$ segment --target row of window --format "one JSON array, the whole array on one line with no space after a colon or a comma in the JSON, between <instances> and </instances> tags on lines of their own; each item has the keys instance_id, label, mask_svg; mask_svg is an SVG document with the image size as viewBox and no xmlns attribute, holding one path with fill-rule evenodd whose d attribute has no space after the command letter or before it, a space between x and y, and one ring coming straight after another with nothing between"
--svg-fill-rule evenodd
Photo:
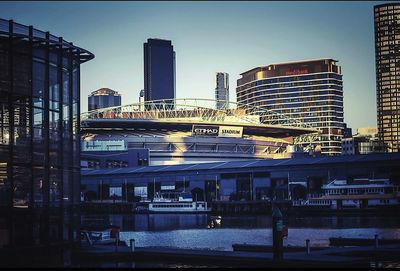
<instances>
[{"instance_id":1,"label":"row of window","mask_svg":"<svg viewBox=\"0 0 400 271\"><path fill-rule=\"evenodd\" d=\"M343 102L343 97L339 96L327 97L326 96L322 97L315 97L295 98L283 98L275 96L276 97L267 97L270 99L265 99L257 101L260 103L264 103L270 105L278 104L283 103L287 104L288 103L299 103L314 102L318 101L325 100L328 98L330 98L329 100L339 101ZM265 97L260 97L260 99L264 98Z\"/></svg>"},{"instance_id":2,"label":"row of window","mask_svg":"<svg viewBox=\"0 0 400 271\"><path fill-rule=\"evenodd\" d=\"M191 208L193 207L192 204L164 204L166 205L153 204L153 208Z\"/></svg>"},{"instance_id":3,"label":"row of window","mask_svg":"<svg viewBox=\"0 0 400 271\"><path fill-rule=\"evenodd\" d=\"M342 79L342 75L334 73L323 73L321 74L316 74L300 75L284 77L277 77L268 79L258 80L250 82L243 84L244 85L242 86L247 88L263 84L273 84L277 83L294 82L299 81L316 80L320 79L331 78L336 79L341 81ZM240 85L240 83L237 84Z\"/></svg>"},{"instance_id":4,"label":"row of window","mask_svg":"<svg viewBox=\"0 0 400 271\"><path fill-rule=\"evenodd\" d=\"M270 98L298 97L311 96L321 96L332 95L343 96L343 92L341 88L337 89L336 87L328 89L325 87L319 88L315 88L309 87L311 88L279 89L266 91L261 88L254 89L253 90L248 90L244 93L237 93L238 100L244 96L255 97L264 96ZM318 89L325 89L323 90L316 90Z\"/></svg>"},{"instance_id":5,"label":"row of window","mask_svg":"<svg viewBox=\"0 0 400 271\"><path fill-rule=\"evenodd\" d=\"M369 194L384 193L384 188L378 188L374 187L376 188L355 188L337 189L330 189L326 190L326 192L328 195L332 195L351 194Z\"/></svg>"},{"instance_id":6,"label":"row of window","mask_svg":"<svg viewBox=\"0 0 400 271\"><path fill-rule=\"evenodd\" d=\"M339 107L340 106L327 106L319 107L321 106L317 106L313 107L307 107L303 108L303 112L323 112L332 111L338 113L343 113L343 106ZM268 109L273 110L276 112L284 114L292 112L290 109L286 109L279 110L271 108L265 108Z\"/></svg>"},{"instance_id":7,"label":"row of window","mask_svg":"<svg viewBox=\"0 0 400 271\"><path fill-rule=\"evenodd\" d=\"M338 106L339 107L343 108L343 102L339 101L331 101L333 100L328 101L310 102L306 102L290 104L277 104L273 106L269 106L269 104L273 104L273 100L271 103L267 102L260 103L260 102L254 99L250 99L250 100L241 101L249 105L255 104L259 106L268 106L268 109L273 110L279 109L294 108L298 108L300 113L301 109L299 108L318 107L328 105Z\"/></svg>"},{"instance_id":8,"label":"row of window","mask_svg":"<svg viewBox=\"0 0 400 271\"><path fill-rule=\"evenodd\" d=\"M343 81L334 79L335 80L322 80L324 79L305 81L293 81L290 83L278 83L280 84L273 83L269 83L267 79L263 79L265 80L259 80L249 84L242 85L237 87L237 91L241 91L245 89L250 89L258 86L262 86L262 89L286 88L287 88L299 86L320 85L332 84L333 85L338 85L342 86L342 82Z\"/></svg>"},{"instance_id":9,"label":"row of window","mask_svg":"<svg viewBox=\"0 0 400 271\"><path fill-rule=\"evenodd\" d=\"M339 93L339 95L344 95L340 92L342 92L342 87L340 86L334 85L331 85L327 86L315 86L309 87L291 88L279 89L269 90L267 91L261 87L252 89L244 90L240 92L237 92L237 98L240 99L244 96L247 97L257 97L261 95L267 95L276 94L280 95L297 96L318 95L320 95L321 91L316 91L319 90L326 90L329 94L329 91L333 90L337 90Z\"/></svg>"},{"instance_id":10,"label":"row of window","mask_svg":"<svg viewBox=\"0 0 400 271\"><path fill-rule=\"evenodd\" d=\"M331 84L342 85L342 81L340 80L334 79L330 80L318 79L320 80L300 81L293 81L290 83L268 84L270 83L266 82L268 80L260 80L256 81L249 85L240 86L236 89L241 90L254 87L257 86L264 86L262 87L267 89L276 88L285 88L299 86L318 85Z\"/></svg>"}]
</instances>

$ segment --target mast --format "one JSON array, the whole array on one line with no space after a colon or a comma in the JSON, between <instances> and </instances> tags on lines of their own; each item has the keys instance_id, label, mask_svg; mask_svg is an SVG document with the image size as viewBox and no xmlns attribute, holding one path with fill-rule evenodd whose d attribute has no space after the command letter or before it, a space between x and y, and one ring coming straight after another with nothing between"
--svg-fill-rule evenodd
<instances>
[{"instance_id":1,"label":"mast","mask_svg":"<svg viewBox=\"0 0 400 271\"><path fill-rule=\"evenodd\" d=\"M290 176L288 171L288 199L291 200L290 185Z\"/></svg>"},{"instance_id":2,"label":"mast","mask_svg":"<svg viewBox=\"0 0 400 271\"><path fill-rule=\"evenodd\" d=\"M215 195L215 199L217 202L218 198L217 195L218 197L217 187L217 174L215 177L215 193L216 191Z\"/></svg>"}]
</instances>

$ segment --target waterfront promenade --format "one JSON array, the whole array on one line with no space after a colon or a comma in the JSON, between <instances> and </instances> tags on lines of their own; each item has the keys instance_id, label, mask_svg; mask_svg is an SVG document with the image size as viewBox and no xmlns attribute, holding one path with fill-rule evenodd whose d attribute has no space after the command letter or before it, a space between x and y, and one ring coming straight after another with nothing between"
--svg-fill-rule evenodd
<instances>
[{"instance_id":1,"label":"waterfront promenade","mask_svg":"<svg viewBox=\"0 0 400 271\"><path fill-rule=\"evenodd\" d=\"M273 253L267 252L222 251L171 248L163 247L135 247L133 252L131 247L100 246L102 245L87 246L83 246L80 251L73 254L73 265L84 267L98 267L103 263L115 263L140 262L166 264L176 263L177 264L185 264L188 266L202 266L206 267L210 266L225 267L290 267L299 268L316 267L339 268L346 267L359 268L382 267L400 267L400 261L397 259L400 252L400 244L393 244L391 245L383 245L376 248L375 246L349 247L330 247L313 251L312 249L308 255L305 247L304 251L292 252L285 252L283 260L277 261L273 259Z\"/></svg>"}]
</instances>

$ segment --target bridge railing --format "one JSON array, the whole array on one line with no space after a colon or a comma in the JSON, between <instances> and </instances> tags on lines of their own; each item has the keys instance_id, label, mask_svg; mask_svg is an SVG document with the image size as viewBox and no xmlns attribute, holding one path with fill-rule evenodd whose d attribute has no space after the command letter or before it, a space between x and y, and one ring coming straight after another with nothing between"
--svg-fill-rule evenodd
<instances>
[{"instance_id":1,"label":"bridge railing","mask_svg":"<svg viewBox=\"0 0 400 271\"><path fill-rule=\"evenodd\" d=\"M250 123L297 127L313 129L310 125L288 117L287 115L283 114L257 106L251 106L233 102L229 102L228 108L218 109L215 108L216 101L211 99L181 98L183 99L168 99L148 101L125 105L118 106L99 109L87 112L81 114L81 120L94 119L182 119L195 118L206 121L226 121Z\"/></svg>"}]
</instances>

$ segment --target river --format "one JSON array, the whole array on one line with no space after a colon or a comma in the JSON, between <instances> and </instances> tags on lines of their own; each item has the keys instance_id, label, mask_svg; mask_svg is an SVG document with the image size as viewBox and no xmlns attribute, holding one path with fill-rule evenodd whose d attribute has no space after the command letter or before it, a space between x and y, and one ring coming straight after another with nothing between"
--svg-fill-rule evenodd
<instances>
[{"instance_id":1,"label":"river","mask_svg":"<svg viewBox=\"0 0 400 271\"><path fill-rule=\"evenodd\" d=\"M214 228L208 228L209 214L119 214L115 215L81 215L82 224L92 223L117 225L121 227L120 239L129 244L129 239L135 239L136 247L167 247L201 249L232 251L232 244L243 244L272 245L271 217L266 215L236 216L222 216L221 224ZM309 216L289 217L284 220L289 229L288 237L284 239L284 245L299 246L305 246L305 240L309 239L312 246L329 246L329 237L373 238L376 233L381 238L389 239L393 238L400 239L400 216L353 216Z\"/></svg>"}]
</instances>

